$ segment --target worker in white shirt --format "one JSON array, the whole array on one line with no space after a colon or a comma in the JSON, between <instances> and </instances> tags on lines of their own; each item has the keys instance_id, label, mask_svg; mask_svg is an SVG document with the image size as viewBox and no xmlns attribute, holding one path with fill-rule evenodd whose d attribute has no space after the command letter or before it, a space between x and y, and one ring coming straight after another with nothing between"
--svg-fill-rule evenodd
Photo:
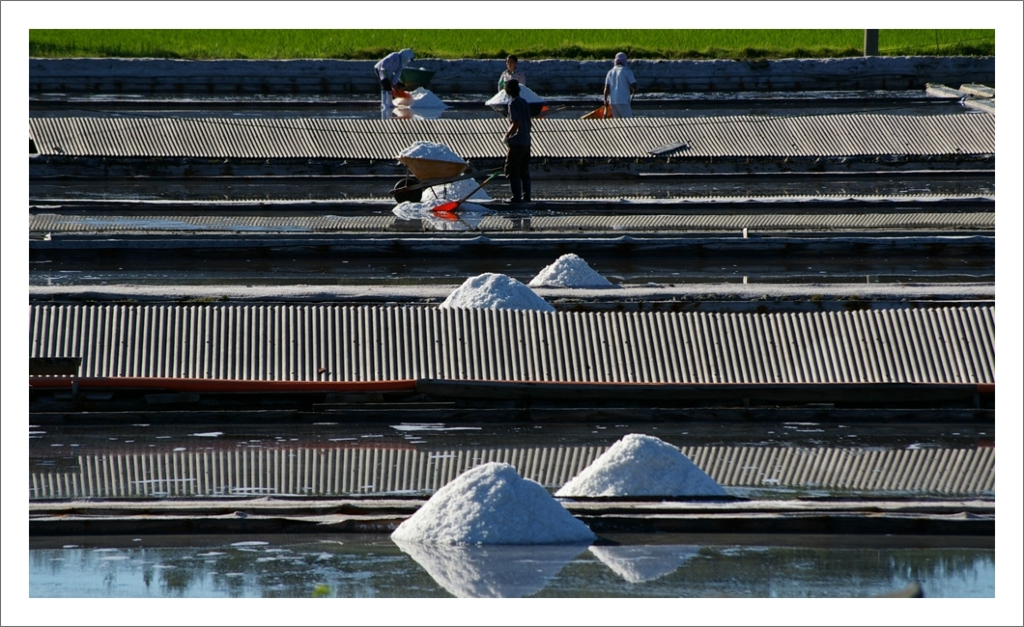
<instances>
[{"instance_id":1,"label":"worker in white shirt","mask_svg":"<svg viewBox=\"0 0 1024 627\"><path fill-rule=\"evenodd\" d=\"M632 71L626 66L627 58L625 53L619 51L614 58L614 66L606 75L604 90L604 104L606 108L611 107L611 117L632 117L631 106L631 100L636 91L637 85Z\"/></svg>"},{"instance_id":2,"label":"worker in white shirt","mask_svg":"<svg viewBox=\"0 0 1024 627\"><path fill-rule=\"evenodd\" d=\"M415 57L412 49L402 49L401 51L391 53L375 64L374 69L381 86L381 110L388 110L394 107L392 96L394 89L404 89L405 85L401 82L400 77L402 72Z\"/></svg>"}]
</instances>

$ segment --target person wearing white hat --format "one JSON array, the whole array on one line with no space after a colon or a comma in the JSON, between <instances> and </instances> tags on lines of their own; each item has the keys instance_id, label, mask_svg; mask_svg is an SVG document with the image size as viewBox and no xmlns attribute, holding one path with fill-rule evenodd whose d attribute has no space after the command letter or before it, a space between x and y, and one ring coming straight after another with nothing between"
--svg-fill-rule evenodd
<instances>
[{"instance_id":1,"label":"person wearing white hat","mask_svg":"<svg viewBox=\"0 0 1024 627\"><path fill-rule=\"evenodd\" d=\"M636 91L637 86L635 78L631 70L626 66L627 58L625 53L620 52L615 55L613 68L607 73L604 88L604 104L606 108L611 107L611 117L632 117L631 106L631 100Z\"/></svg>"},{"instance_id":2,"label":"person wearing white hat","mask_svg":"<svg viewBox=\"0 0 1024 627\"><path fill-rule=\"evenodd\" d=\"M410 49L402 49L401 51L391 53L375 64L374 69L381 86L381 108L386 111L394 107L392 96L394 89L404 89L405 85L401 82L400 77L402 72L414 58L414 52Z\"/></svg>"}]
</instances>

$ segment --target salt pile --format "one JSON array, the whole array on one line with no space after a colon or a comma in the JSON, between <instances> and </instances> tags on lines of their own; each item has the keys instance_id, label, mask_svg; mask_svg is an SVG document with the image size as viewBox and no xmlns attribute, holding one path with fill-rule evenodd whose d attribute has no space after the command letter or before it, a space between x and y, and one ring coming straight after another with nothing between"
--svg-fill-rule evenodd
<instances>
[{"instance_id":1,"label":"salt pile","mask_svg":"<svg viewBox=\"0 0 1024 627\"><path fill-rule=\"evenodd\" d=\"M538 483L521 478L513 466L503 463L491 462L470 469L440 489L414 514L403 522L390 536L396 542L419 542L439 544L564 544L592 542L596 537L585 524L575 518Z\"/></svg>"},{"instance_id":2,"label":"salt pile","mask_svg":"<svg viewBox=\"0 0 1024 627\"><path fill-rule=\"evenodd\" d=\"M534 279L529 282L529 287L601 288L615 286L591 268L587 262L575 254L570 253L562 256L553 263L542 270Z\"/></svg>"},{"instance_id":3,"label":"salt pile","mask_svg":"<svg viewBox=\"0 0 1024 627\"><path fill-rule=\"evenodd\" d=\"M466 280L460 287L453 291L439 307L444 308L488 309L497 310L532 310L544 312L555 312L554 308L525 285L514 279L502 274L486 273Z\"/></svg>"},{"instance_id":4,"label":"salt pile","mask_svg":"<svg viewBox=\"0 0 1024 627\"><path fill-rule=\"evenodd\" d=\"M431 160L461 163L466 163L464 159L457 154L450 148L443 144L425 141L416 141L401 152L398 157L406 157Z\"/></svg>"},{"instance_id":5,"label":"salt pile","mask_svg":"<svg viewBox=\"0 0 1024 627\"><path fill-rule=\"evenodd\" d=\"M441 213L432 212L432 208L451 201L442 199L434 199L420 203L408 202L399 203L391 211L396 217L407 220L414 219L423 220L432 230L441 231L459 231L476 230L490 210L478 204L466 202L461 205L456 213L449 212Z\"/></svg>"},{"instance_id":6,"label":"salt pile","mask_svg":"<svg viewBox=\"0 0 1024 627\"><path fill-rule=\"evenodd\" d=\"M445 103L432 92L422 87L421 86L409 93L409 98L402 97L393 99L393 102L396 107L419 109L441 110L449 108Z\"/></svg>"},{"instance_id":7,"label":"salt pile","mask_svg":"<svg viewBox=\"0 0 1024 627\"><path fill-rule=\"evenodd\" d=\"M628 582L635 583L654 580L674 572L687 560L698 553L700 547L681 545L654 545L650 546L592 546L588 548L598 559Z\"/></svg>"},{"instance_id":8,"label":"salt pile","mask_svg":"<svg viewBox=\"0 0 1024 627\"><path fill-rule=\"evenodd\" d=\"M726 496L725 490L684 455L675 447L655 437L639 434L629 434L613 445L603 454L554 494L560 497L573 497L678 496Z\"/></svg>"},{"instance_id":9,"label":"salt pile","mask_svg":"<svg viewBox=\"0 0 1024 627\"><path fill-rule=\"evenodd\" d=\"M441 586L458 598L514 598L528 596L539 591L585 548L582 544L539 545L525 546L503 545L464 546L417 543L395 540L395 544L419 564Z\"/></svg>"},{"instance_id":10,"label":"salt pile","mask_svg":"<svg viewBox=\"0 0 1024 627\"><path fill-rule=\"evenodd\" d=\"M484 104L488 106L497 106L506 105L513 99L504 90L500 90ZM524 85L520 85L520 96L528 103L543 103L544 99Z\"/></svg>"},{"instance_id":11,"label":"salt pile","mask_svg":"<svg viewBox=\"0 0 1024 627\"><path fill-rule=\"evenodd\" d=\"M481 184L472 179L465 179L443 185L433 186L424 190L422 194L421 200L425 202L440 199L444 201L459 200L474 192L467 198L471 200L485 201L492 200L483 187L475 192L472 191Z\"/></svg>"}]
</instances>

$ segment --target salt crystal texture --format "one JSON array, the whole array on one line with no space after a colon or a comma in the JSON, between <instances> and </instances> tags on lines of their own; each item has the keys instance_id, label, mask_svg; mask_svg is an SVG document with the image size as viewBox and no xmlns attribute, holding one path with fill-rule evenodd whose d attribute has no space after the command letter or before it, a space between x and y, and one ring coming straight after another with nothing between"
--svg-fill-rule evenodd
<instances>
[{"instance_id":1,"label":"salt crystal texture","mask_svg":"<svg viewBox=\"0 0 1024 627\"><path fill-rule=\"evenodd\" d=\"M393 104L398 107L404 107L418 109L445 109L450 107L445 103L432 92L422 87L420 87L409 93L410 97L406 98L402 97L393 99Z\"/></svg>"},{"instance_id":2,"label":"salt crystal texture","mask_svg":"<svg viewBox=\"0 0 1024 627\"><path fill-rule=\"evenodd\" d=\"M515 468L508 464L493 462L472 468L438 490L418 511L403 522L390 536L397 542L418 542L453 545L460 544L564 544L592 542L596 537L585 524L575 518L538 483L520 477Z\"/></svg>"},{"instance_id":3,"label":"salt crystal texture","mask_svg":"<svg viewBox=\"0 0 1024 627\"><path fill-rule=\"evenodd\" d=\"M467 196L469 200L473 200L484 201L493 199L487 193L483 187L475 192L473 190L481 184L471 178L442 185L430 187L424 190L422 194L421 200L425 202L440 199L444 201L459 200L473 192L471 196Z\"/></svg>"},{"instance_id":4,"label":"salt crystal texture","mask_svg":"<svg viewBox=\"0 0 1024 627\"><path fill-rule=\"evenodd\" d=\"M613 445L603 454L554 494L560 497L572 497L681 496L726 496L725 490L684 455L675 447L655 437L639 434L629 434Z\"/></svg>"},{"instance_id":5,"label":"salt crystal texture","mask_svg":"<svg viewBox=\"0 0 1024 627\"><path fill-rule=\"evenodd\" d=\"M570 562L587 548L581 544L533 545L529 546L489 545L442 545L395 540L395 544L404 552L412 557L438 584L457 597L466 598L516 598L530 595L539 591Z\"/></svg>"},{"instance_id":6,"label":"salt crystal texture","mask_svg":"<svg viewBox=\"0 0 1024 627\"><path fill-rule=\"evenodd\" d=\"M467 163L463 159L450 148L443 144L425 141L416 141L401 152L397 157L405 157L461 163Z\"/></svg>"},{"instance_id":7,"label":"salt crystal texture","mask_svg":"<svg viewBox=\"0 0 1024 627\"><path fill-rule=\"evenodd\" d=\"M529 287L601 288L615 286L591 268L587 262L575 254L570 253L562 256L553 263L542 270L534 279L529 282Z\"/></svg>"},{"instance_id":8,"label":"salt crystal texture","mask_svg":"<svg viewBox=\"0 0 1024 627\"><path fill-rule=\"evenodd\" d=\"M513 99L504 90L500 90L491 98L484 103L488 106L506 105ZM520 85L520 96L528 103L543 103L544 99L524 85Z\"/></svg>"},{"instance_id":9,"label":"salt crystal texture","mask_svg":"<svg viewBox=\"0 0 1024 627\"><path fill-rule=\"evenodd\" d=\"M460 287L453 291L439 307L444 308L488 309L497 310L534 310L544 312L555 312L554 308L525 285L514 279L502 274L486 273L466 280Z\"/></svg>"}]
</instances>

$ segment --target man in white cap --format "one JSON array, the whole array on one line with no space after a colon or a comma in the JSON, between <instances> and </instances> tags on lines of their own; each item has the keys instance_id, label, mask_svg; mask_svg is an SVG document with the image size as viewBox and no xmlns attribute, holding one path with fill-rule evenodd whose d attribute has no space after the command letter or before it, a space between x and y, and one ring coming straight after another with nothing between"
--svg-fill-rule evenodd
<instances>
[{"instance_id":1,"label":"man in white cap","mask_svg":"<svg viewBox=\"0 0 1024 627\"><path fill-rule=\"evenodd\" d=\"M613 68L607 73L604 88L604 105L611 108L612 117L632 117L630 102L637 86L633 73L626 65L627 58L625 53L620 52L615 55Z\"/></svg>"},{"instance_id":2,"label":"man in white cap","mask_svg":"<svg viewBox=\"0 0 1024 627\"><path fill-rule=\"evenodd\" d=\"M404 89L405 85L400 81L400 75L413 59L414 54L412 49L402 49L401 51L391 53L375 64L374 69L381 86L381 108L386 111L394 108L392 96L394 89Z\"/></svg>"}]
</instances>

